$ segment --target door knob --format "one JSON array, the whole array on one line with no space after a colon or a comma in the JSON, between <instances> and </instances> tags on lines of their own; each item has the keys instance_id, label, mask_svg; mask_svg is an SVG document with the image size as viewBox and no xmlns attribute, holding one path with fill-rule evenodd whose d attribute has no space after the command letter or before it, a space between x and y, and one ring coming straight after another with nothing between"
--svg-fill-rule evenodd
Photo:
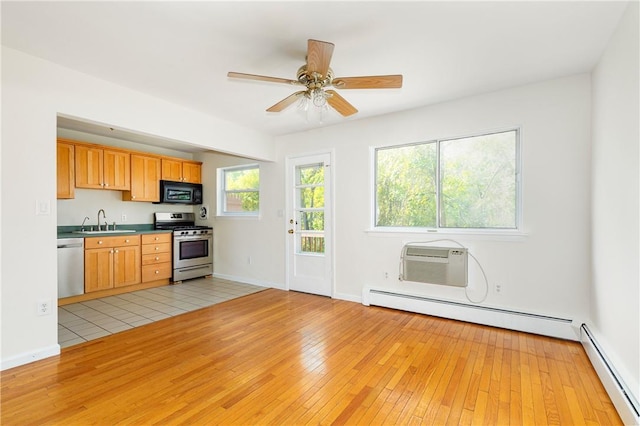
<instances>
[{"instance_id":1,"label":"door knob","mask_svg":"<svg viewBox=\"0 0 640 426\"><path fill-rule=\"evenodd\" d=\"M289 234L293 234L294 232L294 230L293 229L289 229L288 232Z\"/></svg>"}]
</instances>

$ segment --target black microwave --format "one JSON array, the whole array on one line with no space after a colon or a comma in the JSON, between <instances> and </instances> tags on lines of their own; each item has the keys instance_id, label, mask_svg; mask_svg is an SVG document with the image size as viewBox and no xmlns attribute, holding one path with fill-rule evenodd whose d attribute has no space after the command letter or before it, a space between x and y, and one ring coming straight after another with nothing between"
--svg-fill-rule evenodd
<instances>
[{"instance_id":1,"label":"black microwave","mask_svg":"<svg viewBox=\"0 0 640 426\"><path fill-rule=\"evenodd\" d=\"M179 182L164 180L160 180L160 199L159 203L176 204L187 204L189 205L202 204L202 193L203 189L202 184Z\"/></svg>"}]
</instances>

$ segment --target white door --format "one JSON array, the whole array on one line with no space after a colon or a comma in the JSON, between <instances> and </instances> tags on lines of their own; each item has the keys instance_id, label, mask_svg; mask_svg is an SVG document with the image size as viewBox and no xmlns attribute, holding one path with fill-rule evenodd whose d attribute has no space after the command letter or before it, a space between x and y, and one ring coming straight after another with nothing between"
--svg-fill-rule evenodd
<instances>
[{"instance_id":1,"label":"white door","mask_svg":"<svg viewBox=\"0 0 640 426\"><path fill-rule=\"evenodd\" d=\"M328 153L287 159L287 278L288 289L292 290L332 297L333 282L332 277L332 206L330 153Z\"/></svg>"}]
</instances>

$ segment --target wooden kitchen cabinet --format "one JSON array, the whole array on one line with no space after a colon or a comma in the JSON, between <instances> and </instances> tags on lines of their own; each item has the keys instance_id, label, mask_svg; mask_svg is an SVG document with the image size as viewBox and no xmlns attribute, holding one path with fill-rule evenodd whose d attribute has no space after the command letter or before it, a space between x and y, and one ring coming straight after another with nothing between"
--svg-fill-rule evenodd
<instances>
[{"instance_id":1,"label":"wooden kitchen cabinet","mask_svg":"<svg viewBox=\"0 0 640 426\"><path fill-rule=\"evenodd\" d=\"M131 154L131 187L129 191L124 191L121 198L126 201L160 202L160 195L159 182L161 175L161 160L157 157L134 154Z\"/></svg>"},{"instance_id":2,"label":"wooden kitchen cabinet","mask_svg":"<svg viewBox=\"0 0 640 426\"><path fill-rule=\"evenodd\" d=\"M105 185L104 189L117 190L130 190L130 154L127 152L108 150L104 149L104 175Z\"/></svg>"},{"instance_id":3,"label":"wooden kitchen cabinet","mask_svg":"<svg viewBox=\"0 0 640 426\"><path fill-rule=\"evenodd\" d=\"M57 199L72 199L76 196L74 192L75 186L75 172L74 145L72 144L62 142L58 142L57 145Z\"/></svg>"},{"instance_id":4,"label":"wooden kitchen cabinet","mask_svg":"<svg viewBox=\"0 0 640 426\"><path fill-rule=\"evenodd\" d=\"M75 186L79 188L119 190L130 190L130 156L129 152L117 150L105 149L97 146L75 145Z\"/></svg>"},{"instance_id":5,"label":"wooden kitchen cabinet","mask_svg":"<svg viewBox=\"0 0 640 426\"><path fill-rule=\"evenodd\" d=\"M195 183L202 183L202 179L201 172L202 167L201 163L189 162L183 162L182 168L184 182Z\"/></svg>"},{"instance_id":6,"label":"wooden kitchen cabinet","mask_svg":"<svg viewBox=\"0 0 640 426\"><path fill-rule=\"evenodd\" d=\"M85 250L85 293L113 288L113 248L108 248Z\"/></svg>"},{"instance_id":7,"label":"wooden kitchen cabinet","mask_svg":"<svg viewBox=\"0 0 640 426\"><path fill-rule=\"evenodd\" d=\"M99 237L85 238L85 293L137 284L141 282L141 240L140 235L127 236Z\"/></svg>"},{"instance_id":8,"label":"wooden kitchen cabinet","mask_svg":"<svg viewBox=\"0 0 640 426\"><path fill-rule=\"evenodd\" d=\"M202 162L182 161L178 159L164 158L162 160L162 179L166 180L193 183L201 183L201 170Z\"/></svg>"},{"instance_id":9,"label":"wooden kitchen cabinet","mask_svg":"<svg viewBox=\"0 0 640 426\"><path fill-rule=\"evenodd\" d=\"M172 276L172 233L162 233L160 234L147 234L143 235L141 240L142 264L142 283L164 279L170 279Z\"/></svg>"}]
</instances>

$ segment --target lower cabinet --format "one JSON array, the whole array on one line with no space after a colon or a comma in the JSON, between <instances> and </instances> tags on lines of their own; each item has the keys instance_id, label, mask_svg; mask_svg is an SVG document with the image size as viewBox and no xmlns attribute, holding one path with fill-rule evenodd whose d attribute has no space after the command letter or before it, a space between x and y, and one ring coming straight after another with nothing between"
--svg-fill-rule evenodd
<instances>
[{"instance_id":1,"label":"lower cabinet","mask_svg":"<svg viewBox=\"0 0 640 426\"><path fill-rule=\"evenodd\" d=\"M85 238L85 293L133 285L141 282L141 239L139 234L132 236L122 236Z\"/></svg>"},{"instance_id":2,"label":"lower cabinet","mask_svg":"<svg viewBox=\"0 0 640 426\"><path fill-rule=\"evenodd\" d=\"M148 234L142 235L142 282L148 282L163 279L168 279L172 277L172 233L160 233L158 234Z\"/></svg>"}]
</instances>

